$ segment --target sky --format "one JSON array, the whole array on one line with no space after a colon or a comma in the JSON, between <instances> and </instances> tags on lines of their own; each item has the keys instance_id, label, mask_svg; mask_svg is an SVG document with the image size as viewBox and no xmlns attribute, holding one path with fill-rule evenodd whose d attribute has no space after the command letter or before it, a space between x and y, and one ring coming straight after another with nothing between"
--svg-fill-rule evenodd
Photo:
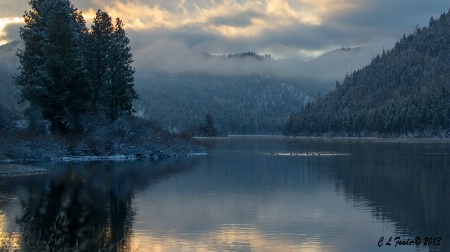
<instances>
[{"instance_id":1,"label":"sky","mask_svg":"<svg viewBox=\"0 0 450 252\"><path fill-rule=\"evenodd\" d=\"M131 41L132 48L146 52L159 53L161 58L167 53L188 57L191 52L207 52L217 54L224 54L254 51L260 54L268 53L278 59L289 59L294 58L306 61L332 50L343 47L365 47L379 50L391 48L402 35L411 33L417 24L421 27L426 26L431 16L437 17L450 9L450 1L445 0L282 0L138 0L71 0L72 4L82 11L89 26L97 9L108 12L113 18L119 17L125 22L125 29ZM19 38L19 27L23 25L23 15L25 10L29 9L28 0L0 0L0 45Z\"/></svg>"}]
</instances>

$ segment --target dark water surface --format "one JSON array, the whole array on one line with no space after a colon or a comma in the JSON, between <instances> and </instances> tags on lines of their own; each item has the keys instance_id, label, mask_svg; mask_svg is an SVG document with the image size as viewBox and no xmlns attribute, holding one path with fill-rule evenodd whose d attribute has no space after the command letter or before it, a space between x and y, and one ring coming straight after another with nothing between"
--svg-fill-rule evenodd
<instances>
[{"instance_id":1,"label":"dark water surface","mask_svg":"<svg viewBox=\"0 0 450 252\"><path fill-rule=\"evenodd\" d=\"M0 246L21 248L43 242L55 246L53 240L63 240L67 243L92 252L113 244L117 251L424 251L450 251L450 141L392 141L349 139L289 138L274 136L200 139L212 147L208 155L165 160L158 162L140 161L110 162L47 163L41 165L51 170L47 174L16 177L0 177ZM403 241L420 239L420 245L396 245L395 237ZM426 239L435 245L424 245ZM391 236L391 246L386 244Z\"/></svg>"}]
</instances>

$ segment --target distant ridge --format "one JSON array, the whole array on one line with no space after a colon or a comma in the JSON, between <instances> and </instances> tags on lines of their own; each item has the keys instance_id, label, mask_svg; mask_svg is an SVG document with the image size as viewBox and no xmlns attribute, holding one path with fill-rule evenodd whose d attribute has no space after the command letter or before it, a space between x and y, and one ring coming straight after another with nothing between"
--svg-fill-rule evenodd
<instances>
[{"instance_id":1,"label":"distant ridge","mask_svg":"<svg viewBox=\"0 0 450 252\"><path fill-rule=\"evenodd\" d=\"M443 13L438 20L431 18L427 28L416 28L413 34L401 38L392 50L385 51L373 58L370 64L346 76L343 83L336 82L336 88L327 95L310 104L290 118L286 126L285 134L294 135L383 136L426 137L450 137L450 129L450 17L450 13Z\"/></svg>"},{"instance_id":2,"label":"distant ridge","mask_svg":"<svg viewBox=\"0 0 450 252\"><path fill-rule=\"evenodd\" d=\"M14 55L17 51L17 47L18 49L23 41L21 40L14 40L14 41L1 45L0 46L0 55L8 54L12 53Z\"/></svg>"},{"instance_id":3,"label":"distant ridge","mask_svg":"<svg viewBox=\"0 0 450 252\"><path fill-rule=\"evenodd\" d=\"M323 58L326 58L332 55L339 54L351 51L356 51L364 49L362 48L364 47L360 47L346 48L342 47L342 48L337 49L327 52L326 52L315 58L310 61L310 62L319 61Z\"/></svg>"}]
</instances>

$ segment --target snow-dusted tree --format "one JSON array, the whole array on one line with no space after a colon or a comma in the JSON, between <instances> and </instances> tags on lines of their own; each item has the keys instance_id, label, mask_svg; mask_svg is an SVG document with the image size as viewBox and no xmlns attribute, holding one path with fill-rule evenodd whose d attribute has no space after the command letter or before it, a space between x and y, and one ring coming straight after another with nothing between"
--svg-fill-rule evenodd
<instances>
[{"instance_id":1,"label":"snow-dusted tree","mask_svg":"<svg viewBox=\"0 0 450 252\"><path fill-rule=\"evenodd\" d=\"M115 121L120 114L129 114L133 112L132 101L139 97L134 89L134 79L133 75L135 71L131 64L133 62L130 50L129 41L123 28L123 23L118 17L117 19L112 36L111 45L108 56L107 89L105 95L105 109L111 121Z\"/></svg>"},{"instance_id":2,"label":"snow-dusted tree","mask_svg":"<svg viewBox=\"0 0 450 252\"><path fill-rule=\"evenodd\" d=\"M90 80L93 91L93 109L97 112L103 113L112 121L116 120L119 115L124 114L130 114L133 110L132 105L132 101L138 97L134 89L133 79L134 70L131 65L133 61L130 51L129 42L124 30L122 21L118 18L114 27L110 16L105 12L98 10L89 34L88 50L91 52L88 55L88 65Z\"/></svg>"},{"instance_id":3,"label":"snow-dusted tree","mask_svg":"<svg viewBox=\"0 0 450 252\"><path fill-rule=\"evenodd\" d=\"M107 73L109 69L108 64L108 56L110 52L112 40L112 36L114 29L110 16L105 12L98 10L92 24L88 38L87 49L90 53L87 56L89 78L93 93L92 110L97 113L101 112L104 107L106 87L108 82L108 75Z\"/></svg>"},{"instance_id":4,"label":"snow-dusted tree","mask_svg":"<svg viewBox=\"0 0 450 252\"><path fill-rule=\"evenodd\" d=\"M198 130L198 133L202 136L217 136L218 134L217 129L215 128L212 116L210 114L206 114L205 117L205 122L201 124Z\"/></svg>"},{"instance_id":5,"label":"snow-dusted tree","mask_svg":"<svg viewBox=\"0 0 450 252\"><path fill-rule=\"evenodd\" d=\"M24 13L25 26L20 29L20 35L24 42L24 49L17 52L20 62L20 72L15 81L21 88L23 99L30 101L31 106L42 109L44 118L51 121L53 130L60 129L69 129L77 127L78 116L89 108L91 95L91 90L87 80L87 75L84 56L86 55L84 48L87 29L80 11L73 7L69 0L30 0L31 10Z\"/></svg>"}]
</instances>

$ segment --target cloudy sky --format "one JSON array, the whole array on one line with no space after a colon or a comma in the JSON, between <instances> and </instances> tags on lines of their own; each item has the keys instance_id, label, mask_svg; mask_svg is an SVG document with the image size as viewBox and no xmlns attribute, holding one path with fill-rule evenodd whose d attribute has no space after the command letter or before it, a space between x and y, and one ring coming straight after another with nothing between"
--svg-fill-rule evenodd
<instances>
[{"instance_id":1,"label":"cloudy sky","mask_svg":"<svg viewBox=\"0 0 450 252\"><path fill-rule=\"evenodd\" d=\"M90 23L96 10L100 8L114 17L119 17L124 21L126 30L135 48L157 48L161 51L165 48L172 52L183 54L187 51L203 51L219 54L236 53L246 51L255 51L260 54L269 53L278 58L293 58L308 59L334 49L344 47L355 47L390 48L405 33L409 35L417 24L421 27L427 25L431 16L437 17L442 13L448 11L450 4L449 0L291 0L112 0L71 0L75 6L83 11L86 21ZM29 8L28 0L0 0L0 45L18 38L18 29L21 25L23 12Z\"/></svg>"}]
</instances>

